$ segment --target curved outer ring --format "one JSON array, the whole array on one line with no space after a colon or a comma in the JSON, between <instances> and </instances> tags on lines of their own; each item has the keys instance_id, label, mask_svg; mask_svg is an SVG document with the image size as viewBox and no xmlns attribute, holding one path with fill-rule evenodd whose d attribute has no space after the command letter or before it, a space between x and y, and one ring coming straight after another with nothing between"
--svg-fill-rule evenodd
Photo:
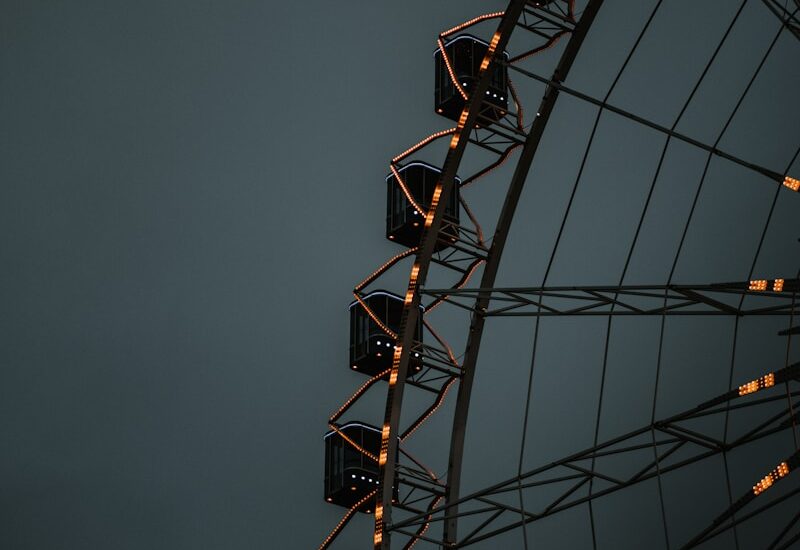
<instances>
[{"instance_id":1,"label":"curved outer ring","mask_svg":"<svg viewBox=\"0 0 800 550\"><path fill-rule=\"evenodd\" d=\"M485 311L489 304L490 292L480 293L476 300L462 367L463 373L459 385L452 434L445 499L446 516L451 517L445 521L444 542L447 547L455 545L457 541L457 506L449 504L458 500L460 493L460 483L463 460L463 452L471 392L486 317L477 312ZM538 109L539 114L528 135L510 183L481 279L480 289L491 289L494 285L509 229L522 191L545 128L558 98L559 90L549 85ZM579 21L553 74L553 81L559 83L565 80L589 29L604 0L590 0Z\"/></svg>"},{"instance_id":2,"label":"curved outer ring","mask_svg":"<svg viewBox=\"0 0 800 550\"><path fill-rule=\"evenodd\" d=\"M446 201L452 191L456 172L463 156L471 129L476 123L484 94L489 85L489 70L484 70L463 113L451 142L440 180L440 202L432 211L412 270L398 334L400 340L393 364L387 395L381 450L381 489L378 493L375 512L375 532L374 545L376 549L390 549L390 532L384 528L391 523L392 488L395 476L395 462L386 458L396 456L398 445L397 438L404 386L413 334L407 327L416 324L420 300L419 287L424 284L441 224ZM509 188L499 220L482 279L481 288L490 288L494 283L508 230L535 153L558 95L557 88L549 86L539 109L539 115L528 136ZM446 497L448 503L458 500L465 428L474 373L484 322L483 316L473 315L459 388L452 434ZM559 82L564 79L603 0L590 0L554 73L553 80ZM493 39L496 51L504 51L525 5L526 0L511 0ZM451 545L455 542L457 521L454 516L445 523L445 545ZM476 298L476 307L487 307L489 294Z\"/></svg>"},{"instance_id":3,"label":"curved outer ring","mask_svg":"<svg viewBox=\"0 0 800 550\"><path fill-rule=\"evenodd\" d=\"M396 466L395 461L387 458L397 456L399 424L405 382L409 361L409 351L412 345L413 331L406 328L415 326L418 314L418 306L421 300L419 287L425 281L444 214L444 206L453 188L455 176L468 142L469 133L476 123L485 92L488 88L490 73L482 67L482 73L464 110L451 140L440 178L426 219L421 245L412 268L398 332L399 342L395 352L388 385L379 461L381 472L381 488L378 492L375 509L374 549L390 549L390 533L385 527L391 525L392 497ZM494 51L503 51L525 5L525 0L511 0L494 36L487 55L493 56Z\"/></svg>"}]
</instances>

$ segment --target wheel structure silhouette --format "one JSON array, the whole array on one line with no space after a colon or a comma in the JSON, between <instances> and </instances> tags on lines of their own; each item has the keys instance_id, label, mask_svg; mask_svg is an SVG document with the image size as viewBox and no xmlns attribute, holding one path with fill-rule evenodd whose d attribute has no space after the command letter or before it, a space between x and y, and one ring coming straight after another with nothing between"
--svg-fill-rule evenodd
<instances>
[{"instance_id":1,"label":"wheel structure silhouette","mask_svg":"<svg viewBox=\"0 0 800 550\"><path fill-rule=\"evenodd\" d=\"M581 524L591 536L581 544L602 548L600 503L645 486L652 488L657 529L648 535L661 547L789 548L800 543L798 419L800 363L793 361L792 336L800 333L796 319L800 272L756 274L763 251L775 240L780 250L791 250L797 224L776 236L770 231L781 211L800 220L800 180L796 179L800 140L796 131L784 137L794 149L786 166L769 166L723 147L724 137L778 43L800 57L800 3L774 0L743 1L720 17L722 29L674 119L667 123L614 102L612 94L663 10L663 0L653 2L604 94L589 93L570 81L570 72L604 8L602 0L554 0L537 2L512 0L505 11L481 15L441 33L437 38L435 111L457 124L430 135L390 160L387 179L387 239L404 248L355 286L350 311L352 376L369 376L327 421L325 499L348 509L320 546L327 549L358 512L374 516L374 548L529 547L529 527L560 517L570 518L560 526ZM634 213L634 231L622 245L622 271L611 281L559 285L555 263L583 188L604 116L644 129L659 140L651 178L637 182L643 196ZM478 373L504 376L497 363L479 353L492 322L528 322L530 359L524 396L519 458L514 473L466 491L464 480L468 420ZM589 443L532 467L529 463L531 425L537 424L534 373L547 338L546 322L569 318L573 331L597 333L603 346L591 367L599 384L589 425ZM498 274L523 191L537 175L534 160L539 160L555 109L564 102L591 110L589 138L573 147L579 153L549 247L534 252L544 259L536 286L498 286ZM755 255L747 255L748 273L739 279L680 281L678 267L719 164L769 199L766 216L753 214ZM774 22L774 32L741 89L729 91L734 100L721 130L708 140L682 129L694 101L750 11L759 10ZM644 385L652 405L646 414L629 419L636 428L607 433L601 427L613 338L631 318L656 328L652 343L629 342L653 352L652 379ZM675 146L699 155L702 170L689 187L688 207L681 212L674 247L666 254L667 278L631 283L636 248L646 237L645 222L669 176L665 159ZM672 319L690 319L694 328L721 319L730 330L721 336L730 353L722 362L727 386L705 385L703 376L688 376L676 386L684 395L663 409L664 383L675 368L668 357ZM720 469L724 483L707 488L701 474L692 473L687 482L716 497L717 509L695 509L688 492L678 501L695 519L687 529L670 529L666 501L678 475L706 463ZM783 327L758 343L764 349L783 349L781 362L739 368L746 333L756 327ZM386 391L383 417L348 419L366 393ZM485 228L486 205L469 205L467 194L484 185L478 197L494 197L497 207L491 232ZM380 289L394 274L408 271L407 286L392 292ZM414 437L436 417L435 433L414 444ZM786 105L785 116L798 122L796 106ZM747 458L737 472L729 461L738 455ZM798 85L796 66L787 76L789 87ZM567 392L565 408L579 408ZM452 426L439 426L445 409ZM505 186L485 183L492 178L504 180Z\"/></svg>"}]
</instances>

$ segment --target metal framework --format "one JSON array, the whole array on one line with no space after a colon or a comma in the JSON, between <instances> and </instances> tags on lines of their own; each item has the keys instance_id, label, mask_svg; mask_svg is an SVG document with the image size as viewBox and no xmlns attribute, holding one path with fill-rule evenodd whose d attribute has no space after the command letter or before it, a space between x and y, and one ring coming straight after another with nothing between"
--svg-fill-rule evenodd
<instances>
[{"instance_id":1,"label":"metal framework","mask_svg":"<svg viewBox=\"0 0 800 550\"><path fill-rule=\"evenodd\" d=\"M726 456L730 451L797 425L800 364L787 365L680 414L647 423L642 428L604 442L597 441L588 449L524 473L509 479L462 497L461 478L469 406L485 323L492 317L535 317L533 373L539 318L554 316L601 316L608 319L606 350L613 317L648 315L662 318L674 315L714 315L738 318L746 316L779 316L789 319L789 328L780 334L791 337L800 327L792 327L800 284L799 277L697 285L673 284L672 275L665 285L627 286L623 284L632 248L618 285L573 287L547 286L546 281L601 116L604 112L629 119L666 137L664 153L671 139L685 143L709 154L697 193L698 197L712 156L759 174L775 191L773 205L789 191L800 192L800 182L783 171L765 167L718 148L720 140L778 38L778 33L716 142L707 143L676 131L677 124L742 10L742 4L675 123L669 128L609 103L610 94L661 5L659 0L605 98L596 98L564 84L604 0L587 0L578 13L573 0L526 1L511 0L506 11L482 15L441 33L436 39L454 86L466 103L456 126L432 134L393 158L389 167L407 199L418 210L424 229L420 244L390 258L354 288L354 299L381 325L364 300L370 288L389 271L411 262L401 322L397 331L381 326L394 341L392 367L365 381L329 419L328 426L336 432L353 405L372 388L387 387L381 446L376 455L349 441L360 452L379 463L381 484L350 509L320 546L327 549L364 503L374 500L374 548L389 549L395 534L408 549L421 540L445 548L466 547L581 504L592 506L592 501L646 480L661 480L663 475L712 456ZM543 282L539 287L498 288L494 286L507 238L521 194L553 110L563 93L598 108L597 117ZM493 233L488 237L462 195L458 199L470 223L457 225L443 218L464 155L482 155L483 167L461 180L461 187L470 186L509 160L515 152L520 152ZM446 475L438 475L427 466L427 457L413 456L403 443L438 410L454 386L458 386ZM508 84L513 106L499 121L482 116L492 67L499 65L542 86L544 91L531 122L526 124L524 107L512 82ZM475 84L468 92L455 76L445 50L448 38L467 29L497 23ZM770 486L800 466L796 451L759 482L763 487L740 498L685 546L696 546L791 497L783 495L744 515L737 515ZM404 165L439 140L450 140L440 177L428 209L417 203L400 175ZM457 355L428 319L428 313L447 304L469 314L468 338L463 354ZM686 426L694 420L716 417L727 419L733 412L770 411L770 415L733 440ZM548 486L564 489L535 511L501 501L511 493L534 492ZM525 66L524 61L551 48L563 38L565 44L550 76L540 76ZM407 425L400 424L405 389L428 396L431 404ZM798 36L798 8L791 11L775 0L761 0L781 21L781 30ZM634 456L641 462L627 477L603 471L602 461L615 456ZM450 275L453 281L449 288L429 289L424 285L431 270ZM512 33L522 33L530 46L503 58ZM787 536L800 515L779 534L770 548L788 547L798 536ZM459 533L459 518L481 517L480 524L468 533ZM424 345L413 338L420 314L428 337ZM408 376L411 355L421 358L423 370ZM441 524L441 539L426 535L432 524ZM663 152L644 210L643 219L664 158ZM480 286L468 289L469 281L480 271ZM393 501L393 489L399 485L401 498Z\"/></svg>"},{"instance_id":2,"label":"metal framework","mask_svg":"<svg viewBox=\"0 0 800 550\"><path fill-rule=\"evenodd\" d=\"M518 316L540 317L557 316L614 316L647 315L651 316L694 315L777 316L800 315L800 307L795 298L800 282L795 279L786 281L782 291L759 291L752 288L761 281L742 283L726 283L706 285L604 286L567 287L458 289L454 290L426 289L422 291L423 295L431 296L485 317ZM488 305L476 310L475 298L479 296L489 296ZM741 299L749 296L747 304Z\"/></svg>"},{"instance_id":3,"label":"metal framework","mask_svg":"<svg viewBox=\"0 0 800 550\"><path fill-rule=\"evenodd\" d=\"M422 523L451 521L468 516L482 520L478 527L453 543L453 547L465 547L613 493L792 428L800 418L797 407L800 396L800 363L765 375L688 410L656 421L646 426L503 481L438 508L431 513L416 515L394 525L395 530L408 534L408 529ZM695 420L720 418L732 411L749 411L748 418L757 417L762 408L768 413L764 419L754 422L732 441L722 441L714 430L690 427ZM733 527L732 523L723 524L723 520L758 496L760 492L748 496L714 520L711 530L705 531L685 546L695 546L713 536ZM545 496L537 502L537 511L524 510L497 499L521 489L529 493L541 492ZM620 463L610 460L605 464L597 464L598 459L610 459L623 456L627 457L626 466L629 473L622 477L618 472ZM782 384L793 384L790 406L779 406L787 400ZM790 459L786 462L793 465L781 478L798 466ZM763 513L776 503L772 502L758 511ZM589 482L595 482L595 491L588 492ZM758 393L760 398L748 397Z\"/></svg>"}]
</instances>

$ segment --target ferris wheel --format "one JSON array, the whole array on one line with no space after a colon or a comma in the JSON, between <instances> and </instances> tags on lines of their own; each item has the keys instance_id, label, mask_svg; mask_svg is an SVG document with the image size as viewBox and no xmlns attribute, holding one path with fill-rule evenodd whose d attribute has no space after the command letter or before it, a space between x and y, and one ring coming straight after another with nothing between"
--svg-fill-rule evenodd
<instances>
[{"instance_id":1,"label":"ferris wheel","mask_svg":"<svg viewBox=\"0 0 800 550\"><path fill-rule=\"evenodd\" d=\"M325 446L324 499L344 512L320 547L328 548L358 513L374 517L374 529L363 540L377 548L636 548L800 548L800 355L792 337L800 333L800 259L796 242L800 234L800 118L795 101L800 84L800 1L742 0L722 7L662 1L612 5L601 0L511 1L505 11L480 15L439 34L433 54L434 112L456 125L434 132L390 160L385 177L387 260L355 286L350 307L349 370L357 388L329 418ZM648 79L664 78L645 102L621 91L631 71L649 64ZM673 78L646 54L659 49L690 77ZM367 414L356 406L369 394L385 394L385 408ZM626 31L618 40L602 37L611 20ZM769 104L752 100L766 81ZM731 138L741 118L753 127ZM730 82L718 71L735 66Z\"/></svg>"}]
</instances>

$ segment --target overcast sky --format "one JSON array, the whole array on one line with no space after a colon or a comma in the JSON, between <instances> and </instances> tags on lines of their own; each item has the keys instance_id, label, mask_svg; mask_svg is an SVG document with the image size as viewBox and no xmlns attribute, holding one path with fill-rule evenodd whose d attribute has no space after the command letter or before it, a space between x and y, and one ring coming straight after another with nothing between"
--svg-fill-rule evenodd
<instances>
[{"instance_id":1,"label":"overcast sky","mask_svg":"<svg viewBox=\"0 0 800 550\"><path fill-rule=\"evenodd\" d=\"M364 379L347 369L348 307L353 286L400 248L384 239L385 182L389 159L420 139L451 124L432 113L433 53L437 33L476 15L505 8L504 1L285 3L240 0L155 2L3 0L0 4L0 458L0 546L17 549L131 549L314 548L345 511L322 501L323 446L326 418ZM664 142L663 135L612 115L603 115L549 284L614 284L618 281ZM606 321L563 319L542 323L524 465L532 467L591 444L598 401ZM666 2L610 101L670 127L741 3ZM732 363L735 384L784 365L787 319L741 321L736 354L731 356L733 320L668 321L657 408L659 416L678 411L726 391ZM505 478L517 471L533 326L529 320L489 322L479 365L465 460L465 492ZM714 159L677 265L675 282L744 281L750 271L776 187L750 171ZM539 285L597 108L563 96L551 121L515 218L497 285ZM797 147L800 42L784 32L719 147L779 172L785 171ZM677 130L713 143L779 27L760 1L750 0ZM705 153L671 143L625 281L664 284L705 162ZM648 423L652 406L659 319L615 321L611 339L600 436L607 438ZM594 96L603 97L655 2L607 1L567 83ZM599 548L665 548L655 483L651 482L597 508ZM674 477L664 498L673 547L710 521L727 503L720 460ZM800 266L800 195L782 192L756 265L756 277L793 277ZM541 548L583 548L590 540L585 507L527 530ZM792 451L787 433L763 452L731 458L734 498ZM514 162L466 195L490 232ZM430 453L433 468L444 473L452 401L411 446ZM368 548L371 519L359 516L346 531L340 548ZM380 424L386 388L379 386L355 414L363 421ZM466 319L443 311L438 319L447 338L463 343ZM519 81L528 114L535 111L542 88ZM529 66L548 75L562 50L557 47ZM487 548L522 547L518 531ZM401 292L405 266L382 285ZM423 159L441 164L443 151Z\"/></svg>"}]
</instances>

